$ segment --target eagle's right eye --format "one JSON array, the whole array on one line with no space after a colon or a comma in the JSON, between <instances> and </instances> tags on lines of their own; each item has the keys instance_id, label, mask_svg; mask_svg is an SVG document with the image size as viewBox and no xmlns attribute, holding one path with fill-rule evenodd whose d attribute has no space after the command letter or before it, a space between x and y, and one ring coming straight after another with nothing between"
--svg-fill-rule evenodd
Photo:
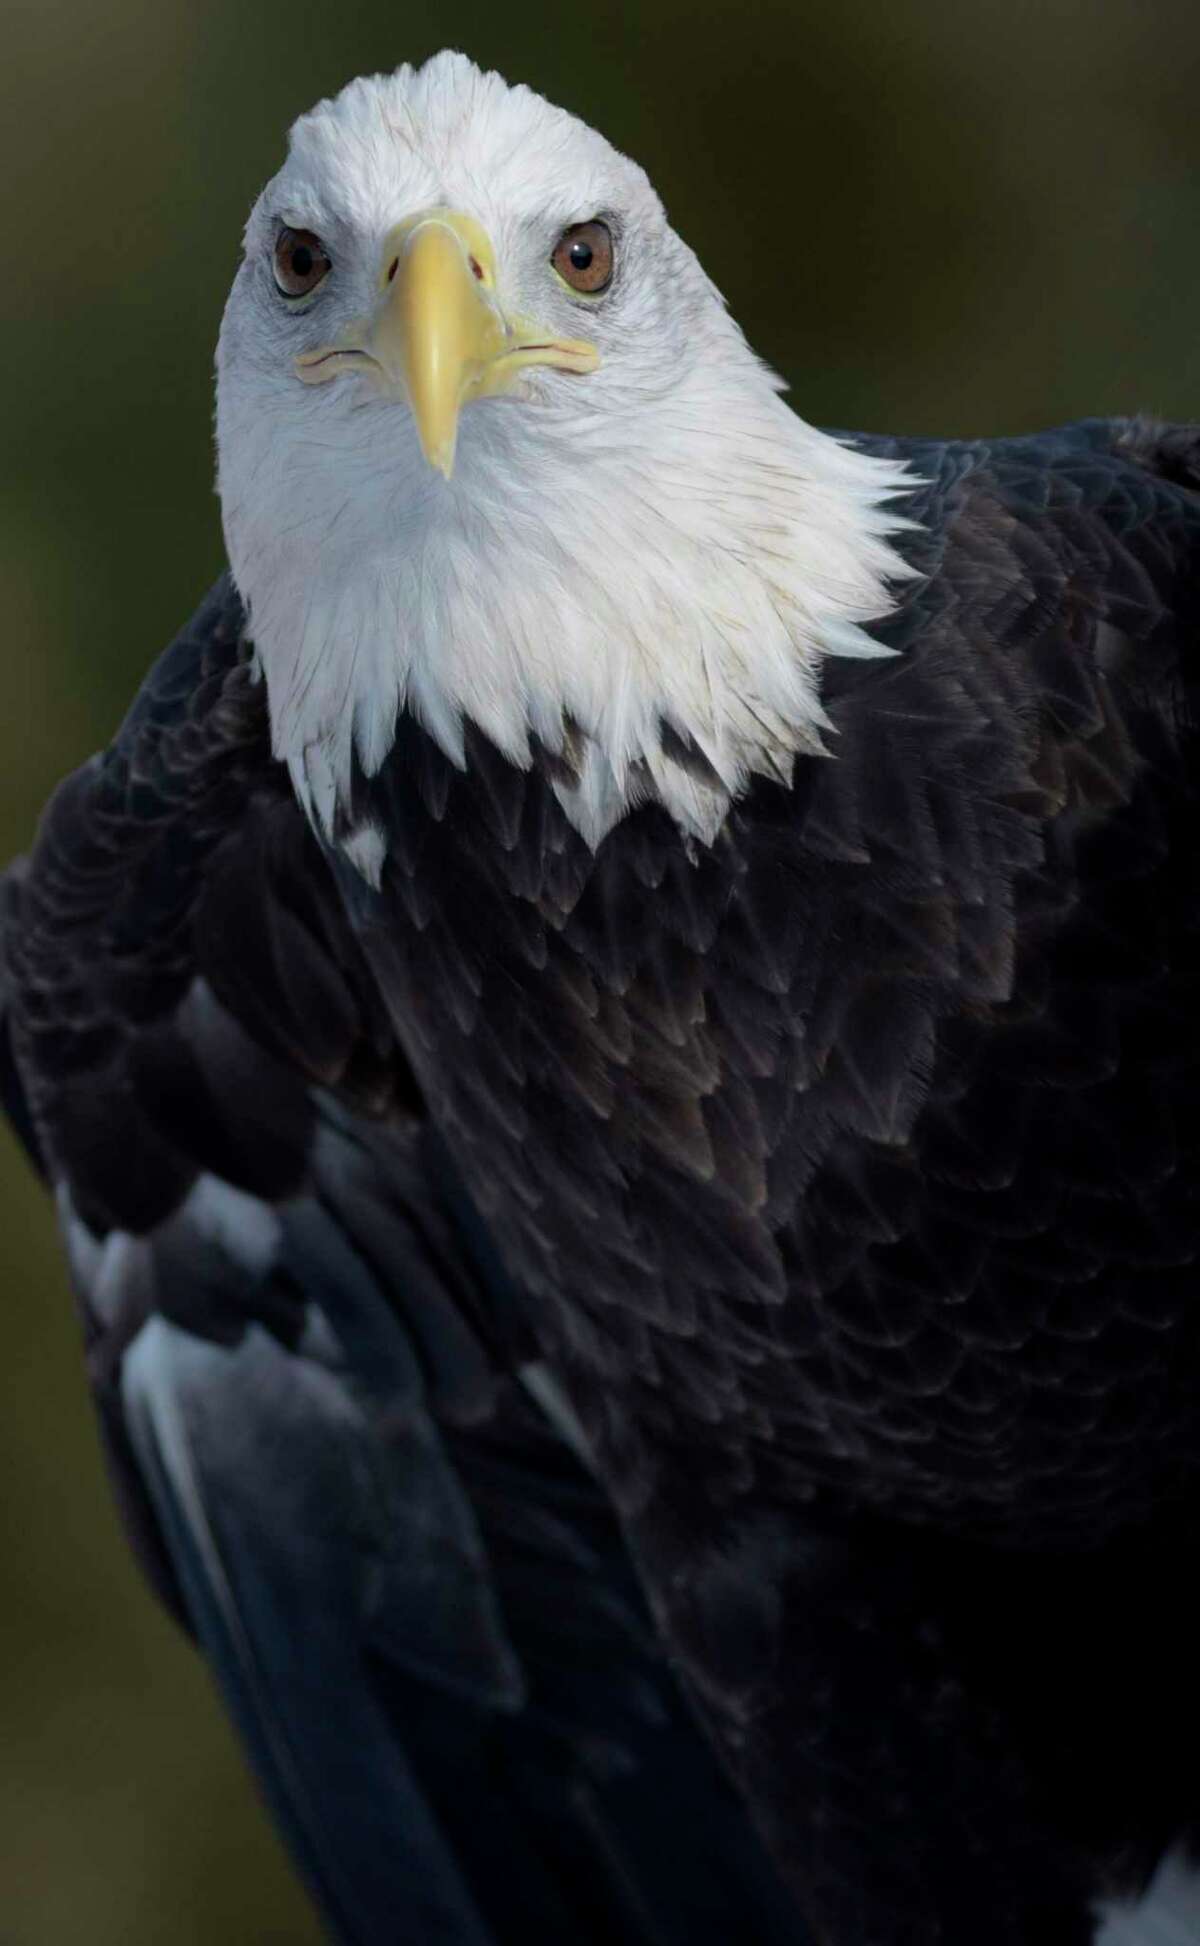
<instances>
[{"instance_id":1,"label":"eagle's right eye","mask_svg":"<svg viewBox=\"0 0 1200 1946\"><path fill-rule=\"evenodd\" d=\"M319 238L310 231L285 227L280 231L276 241L274 256L274 270L277 287L289 299L307 295L319 285L331 268L331 260Z\"/></svg>"}]
</instances>

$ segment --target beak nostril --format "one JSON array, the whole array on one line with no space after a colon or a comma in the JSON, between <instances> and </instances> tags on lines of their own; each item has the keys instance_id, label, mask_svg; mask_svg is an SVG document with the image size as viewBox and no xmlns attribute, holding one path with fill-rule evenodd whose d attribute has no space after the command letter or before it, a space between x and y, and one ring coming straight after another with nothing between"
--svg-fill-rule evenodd
<instances>
[{"instance_id":1,"label":"beak nostril","mask_svg":"<svg viewBox=\"0 0 1200 1946\"><path fill-rule=\"evenodd\" d=\"M471 255L469 258L470 268L476 280L483 281L484 275L483 268L475 256Z\"/></svg>"},{"instance_id":2,"label":"beak nostril","mask_svg":"<svg viewBox=\"0 0 1200 1946\"><path fill-rule=\"evenodd\" d=\"M394 279L397 272L399 259L398 257L393 259L387 272L386 281L390 284Z\"/></svg>"}]
</instances>

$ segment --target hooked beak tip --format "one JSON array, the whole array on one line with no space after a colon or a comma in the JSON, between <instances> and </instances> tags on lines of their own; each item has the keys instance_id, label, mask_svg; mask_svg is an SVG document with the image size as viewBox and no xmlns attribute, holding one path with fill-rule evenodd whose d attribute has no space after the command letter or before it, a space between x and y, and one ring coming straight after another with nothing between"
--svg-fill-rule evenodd
<instances>
[{"instance_id":1,"label":"hooked beak tip","mask_svg":"<svg viewBox=\"0 0 1200 1946\"><path fill-rule=\"evenodd\" d=\"M426 460L432 468L442 475L445 480L450 481L453 472L456 442L453 438L428 446L424 446Z\"/></svg>"}]
</instances>

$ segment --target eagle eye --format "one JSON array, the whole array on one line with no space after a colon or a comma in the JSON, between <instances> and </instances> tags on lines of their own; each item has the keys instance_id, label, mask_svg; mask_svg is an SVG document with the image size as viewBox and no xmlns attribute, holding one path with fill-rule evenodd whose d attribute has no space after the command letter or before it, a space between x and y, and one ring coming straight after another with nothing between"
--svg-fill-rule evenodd
<instances>
[{"instance_id":1,"label":"eagle eye","mask_svg":"<svg viewBox=\"0 0 1200 1946\"><path fill-rule=\"evenodd\" d=\"M593 220L569 226L558 239L551 256L552 266L569 288L581 294L598 295L607 289L612 280L614 265L614 243L610 227L600 219Z\"/></svg>"},{"instance_id":2,"label":"eagle eye","mask_svg":"<svg viewBox=\"0 0 1200 1946\"><path fill-rule=\"evenodd\" d=\"M309 294L319 285L331 268L331 260L319 238L308 230L283 227L276 240L274 255L274 271L276 284L281 293L288 298L296 298Z\"/></svg>"}]
</instances>

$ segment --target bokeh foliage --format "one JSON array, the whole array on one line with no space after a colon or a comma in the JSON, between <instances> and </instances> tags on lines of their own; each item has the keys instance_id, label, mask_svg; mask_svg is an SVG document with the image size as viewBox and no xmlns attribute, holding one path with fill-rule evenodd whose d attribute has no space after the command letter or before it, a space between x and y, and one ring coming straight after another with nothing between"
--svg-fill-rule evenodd
<instances>
[{"instance_id":1,"label":"bokeh foliage","mask_svg":"<svg viewBox=\"0 0 1200 1946\"><path fill-rule=\"evenodd\" d=\"M949 433L1017 430L1093 413L1139 410L1200 416L1200 9L1193 0L746 0L626 0L599 8L385 0L104 0L9 0L0 31L0 182L4 185L0 467L0 859L24 845L54 780L109 735L147 662L187 612L221 561L211 484L211 349L246 207L275 164L291 117L350 76L455 44L572 107L643 161L757 346L791 379L797 408L819 423ZM115 1529L85 1397L74 1320L46 1203L5 1139L0 1169L0 1938L17 1946L296 1946L318 1937L243 1775L200 1666L144 1592Z\"/></svg>"}]
</instances>

